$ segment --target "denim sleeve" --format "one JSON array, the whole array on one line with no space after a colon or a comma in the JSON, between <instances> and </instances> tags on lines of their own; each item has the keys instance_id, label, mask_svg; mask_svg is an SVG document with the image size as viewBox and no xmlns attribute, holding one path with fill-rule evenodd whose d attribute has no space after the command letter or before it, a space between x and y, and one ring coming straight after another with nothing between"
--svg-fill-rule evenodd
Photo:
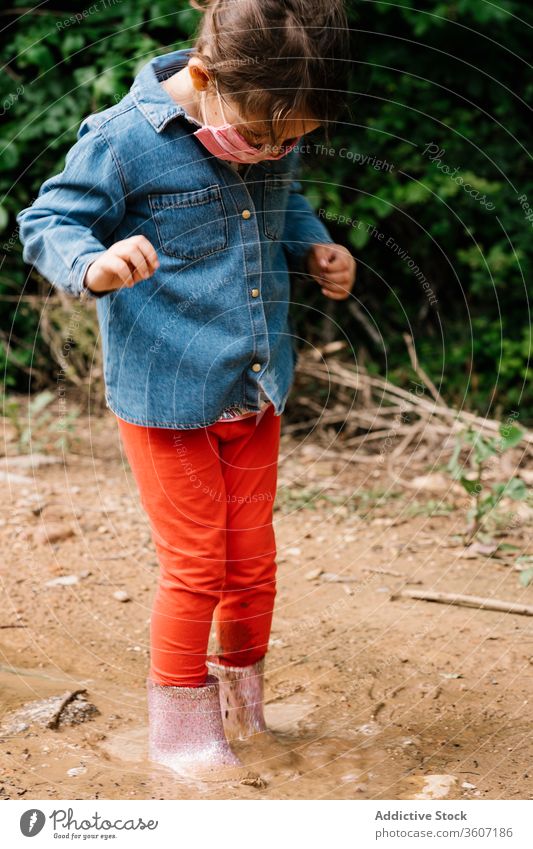
<instances>
[{"instance_id":1,"label":"denim sleeve","mask_svg":"<svg viewBox=\"0 0 533 849\"><path fill-rule=\"evenodd\" d=\"M66 155L64 170L59 174L48 179L42 184L36 199L31 206L20 211L16 218L20 228L19 237L23 245L23 260L35 266L38 272L52 284L71 296L92 299L104 296L109 293L94 293L82 285L87 268L106 248L104 241L117 227L125 213L125 188L118 163L108 141L99 128L83 130L85 122L81 123L77 141Z\"/></svg>"},{"instance_id":2,"label":"denim sleeve","mask_svg":"<svg viewBox=\"0 0 533 849\"><path fill-rule=\"evenodd\" d=\"M302 185L296 175L292 182L286 212L284 231L281 240L287 253L291 268L300 273L305 271L304 260L311 245L317 243L334 243L328 230L313 210L311 205L302 193Z\"/></svg>"}]
</instances>

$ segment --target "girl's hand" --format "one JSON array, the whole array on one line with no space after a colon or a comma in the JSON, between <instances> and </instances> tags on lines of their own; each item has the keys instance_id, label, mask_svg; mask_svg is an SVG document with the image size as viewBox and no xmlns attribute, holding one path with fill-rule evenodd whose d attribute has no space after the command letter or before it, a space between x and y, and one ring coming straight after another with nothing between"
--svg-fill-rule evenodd
<instances>
[{"instance_id":1,"label":"girl's hand","mask_svg":"<svg viewBox=\"0 0 533 849\"><path fill-rule=\"evenodd\" d=\"M105 292L124 287L131 287L141 280L149 278L159 266L159 261L155 250L149 240L140 234L117 242L90 264L85 275L84 286L95 292Z\"/></svg>"},{"instance_id":2,"label":"girl's hand","mask_svg":"<svg viewBox=\"0 0 533 849\"><path fill-rule=\"evenodd\" d=\"M342 245L334 244L314 244L307 255L307 272L314 277L321 287L323 294L330 298L339 300L348 298L355 281L357 266L356 262L348 249Z\"/></svg>"}]
</instances>

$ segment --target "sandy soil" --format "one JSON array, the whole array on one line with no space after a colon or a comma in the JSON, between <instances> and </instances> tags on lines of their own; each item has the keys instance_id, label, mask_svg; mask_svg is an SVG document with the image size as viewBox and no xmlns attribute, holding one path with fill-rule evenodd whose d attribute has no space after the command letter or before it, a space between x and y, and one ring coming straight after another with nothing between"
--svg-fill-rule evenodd
<instances>
[{"instance_id":1,"label":"sandy soil","mask_svg":"<svg viewBox=\"0 0 533 849\"><path fill-rule=\"evenodd\" d=\"M158 569L150 533L111 413L97 419L78 418L75 438L68 456L42 459L43 446L32 446L34 461L10 459L3 465L1 518L3 603L0 618L0 681L1 687L0 798L48 799L173 798L335 798L339 799L460 798L532 798L533 623L530 617L404 599L390 600L400 587L458 592L532 603L532 588L521 588L512 558L464 558L456 535L464 528L466 499L453 487L440 490L438 475L418 491L393 484L380 463L348 463L323 455L313 440L283 436L276 523L278 546L278 598L266 675L266 716L282 747L282 755L250 743L239 746L239 755L264 777L265 785L190 785L146 760L145 680L148 663L148 622ZM32 702L59 696L80 688L99 711L78 724L60 723L57 729L42 727ZM531 534L526 511L504 538L523 552ZM69 574L78 577L74 584L47 586L47 582ZM116 600L115 591L127 592L129 601ZM7 443L7 454L18 453L13 443Z\"/></svg>"}]
</instances>

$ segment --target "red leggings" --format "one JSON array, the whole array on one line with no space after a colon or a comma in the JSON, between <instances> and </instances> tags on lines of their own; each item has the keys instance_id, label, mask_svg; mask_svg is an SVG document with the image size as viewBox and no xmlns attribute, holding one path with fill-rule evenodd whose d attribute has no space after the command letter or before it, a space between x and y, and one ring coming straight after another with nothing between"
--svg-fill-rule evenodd
<instances>
[{"instance_id":1,"label":"red leggings","mask_svg":"<svg viewBox=\"0 0 533 849\"><path fill-rule=\"evenodd\" d=\"M206 657L211 625L214 617L219 663L242 667L258 661L267 652L276 590L276 546L272 519L277 480L277 467L281 416L275 416L272 404L263 413L236 421L220 421L206 427L188 430L138 426L117 418L121 440L140 493L141 503L148 516L160 566L159 580L151 616L151 679L161 684L180 686L200 686L207 677Z\"/></svg>"}]
</instances>

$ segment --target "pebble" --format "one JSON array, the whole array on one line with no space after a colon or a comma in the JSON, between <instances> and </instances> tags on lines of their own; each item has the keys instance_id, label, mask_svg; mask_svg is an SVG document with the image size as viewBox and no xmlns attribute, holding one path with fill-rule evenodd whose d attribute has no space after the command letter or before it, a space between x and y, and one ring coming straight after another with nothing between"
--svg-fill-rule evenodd
<instances>
[{"instance_id":1,"label":"pebble","mask_svg":"<svg viewBox=\"0 0 533 849\"><path fill-rule=\"evenodd\" d=\"M86 772L86 767L82 766L78 767L76 767L72 768L67 771L67 775L72 776L76 776L82 774Z\"/></svg>"},{"instance_id":2,"label":"pebble","mask_svg":"<svg viewBox=\"0 0 533 849\"><path fill-rule=\"evenodd\" d=\"M61 576L46 582L44 586L67 586L76 584L80 581L77 575L72 574L72 575Z\"/></svg>"},{"instance_id":3,"label":"pebble","mask_svg":"<svg viewBox=\"0 0 533 849\"><path fill-rule=\"evenodd\" d=\"M131 600L131 597L128 592L127 592L123 590L118 590L113 593L113 598L120 602L127 602Z\"/></svg>"},{"instance_id":4,"label":"pebble","mask_svg":"<svg viewBox=\"0 0 533 849\"><path fill-rule=\"evenodd\" d=\"M309 581L314 580L320 577L323 572L323 568L316 568L309 571L305 574L305 580Z\"/></svg>"}]
</instances>

